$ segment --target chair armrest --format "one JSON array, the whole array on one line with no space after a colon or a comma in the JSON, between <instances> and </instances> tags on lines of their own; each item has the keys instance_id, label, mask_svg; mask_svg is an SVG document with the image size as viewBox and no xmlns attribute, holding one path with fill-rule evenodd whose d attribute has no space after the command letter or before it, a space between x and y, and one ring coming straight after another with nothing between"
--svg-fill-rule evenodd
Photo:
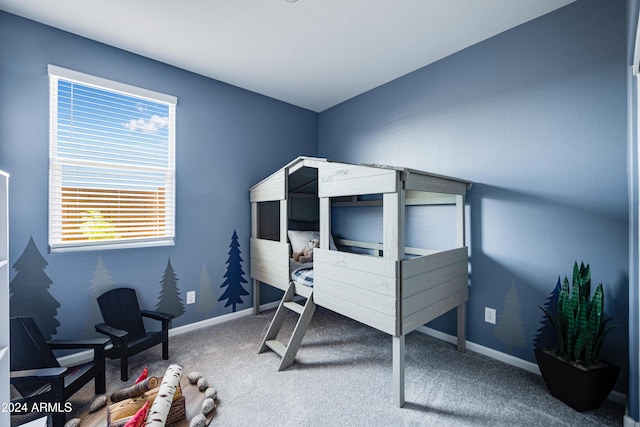
<instances>
[{"instance_id":1,"label":"chair armrest","mask_svg":"<svg viewBox=\"0 0 640 427\"><path fill-rule=\"evenodd\" d=\"M66 349L89 348L94 348L92 349L103 347L106 345L109 340L108 338L98 338L94 339L74 340L52 340L48 342L49 346L53 349Z\"/></svg>"},{"instance_id":2,"label":"chair armrest","mask_svg":"<svg viewBox=\"0 0 640 427\"><path fill-rule=\"evenodd\" d=\"M173 314L170 314L156 311L146 310L141 310L141 312L140 312L142 316L162 321L169 321L175 317Z\"/></svg>"},{"instance_id":3,"label":"chair armrest","mask_svg":"<svg viewBox=\"0 0 640 427\"><path fill-rule=\"evenodd\" d=\"M67 369L66 367L54 367L52 368L45 368L25 370L15 371L10 371L10 383L12 384L31 381L35 379L38 380L46 380L57 379L63 376Z\"/></svg>"},{"instance_id":4,"label":"chair armrest","mask_svg":"<svg viewBox=\"0 0 640 427\"><path fill-rule=\"evenodd\" d=\"M95 325L95 330L100 333L102 333L108 336L112 339L118 340L122 340L128 336L128 332L123 330L118 329L102 323Z\"/></svg>"}]
</instances>

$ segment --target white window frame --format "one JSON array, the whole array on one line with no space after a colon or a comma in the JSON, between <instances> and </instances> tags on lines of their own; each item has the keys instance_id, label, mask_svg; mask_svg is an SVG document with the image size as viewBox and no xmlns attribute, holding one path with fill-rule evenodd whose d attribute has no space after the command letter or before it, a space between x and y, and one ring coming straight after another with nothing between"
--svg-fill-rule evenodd
<instances>
[{"instance_id":1,"label":"white window frame","mask_svg":"<svg viewBox=\"0 0 640 427\"><path fill-rule=\"evenodd\" d=\"M167 246L174 245L175 231L175 119L177 101L176 97L75 71L48 64L48 72L50 79L50 148L49 171L49 244L51 253L97 250ZM115 237L101 236L101 240L68 240L68 235L62 232L63 216L62 190L63 186L62 170L63 166L86 167L81 160L70 160L68 156L58 156L58 84L60 80L108 91L132 97L140 98L141 102L150 101L166 105L169 111L167 124L168 136L166 165L154 168L154 172L163 175L163 213L161 231L159 236ZM117 171L131 171L145 169L145 167L116 164Z\"/></svg>"}]
</instances>

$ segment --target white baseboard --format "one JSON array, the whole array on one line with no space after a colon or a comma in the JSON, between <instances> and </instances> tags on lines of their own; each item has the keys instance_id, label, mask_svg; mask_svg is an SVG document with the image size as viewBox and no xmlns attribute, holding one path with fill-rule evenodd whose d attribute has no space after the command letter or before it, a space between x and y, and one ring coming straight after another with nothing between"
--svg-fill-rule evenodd
<instances>
[{"instance_id":1,"label":"white baseboard","mask_svg":"<svg viewBox=\"0 0 640 427\"><path fill-rule=\"evenodd\" d=\"M498 351L466 340L466 347L470 350L510 365L518 367L538 375L540 375L540 371L537 364ZM436 338L453 344L457 344L457 337L447 334L425 326L421 326L415 330L417 331L432 336ZM627 401L627 395L623 393L613 390L608 397L608 399L618 404L625 406ZM635 427L640 427L637 423Z\"/></svg>"},{"instance_id":2,"label":"white baseboard","mask_svg":"<svg viewBox=\"0 0 640 427\"><path fill-rule=\"evenodd\" d=\"M627 415L625 415L623 419L623 427L640 427L640 423L634 420L630 417Z\"/></svg>"},{"instance_id":3,"label":"white baseboard","mask_svg":"<svg viewBox=\"0 0 640 427\"><path fill-rule=\"evenodd\" d=\"M253 315L253 308L249 308L240 311L226 314L201 321L173 328L169 330L169 337L174 336L211 326L216 325L247 316ZM279 301L268 303L260 306L261 311L277 308Z\"/></svg>"},{"instance_id":4,"label":"white baseboard","mask_svg":"<svg viewBox=\"0 0 640 427\"><path fill-rule=\"evenodd\" d=\"M207 327L223 323L246 316L253 315L253 308L249 308L240 311L226 314L212 318L170 329L169 334L170 337L175 336ZM57 359L61 366L73 366L90 361L93 357L93 353L91 350L87 350L60 357ZM277 301L261 305L261 310L267 310L278 307L279 301Z\"/></svg>"},{"instance_id":5,"label":"white baseboard","mask_svg":"<svg viewBox=\"0 0 640 427\"><path fill-rule=\"evenodd\" d=\"M510 365L518 367L538 375L541 375L537 364L507 354L469 341L466 344L467 349ZM193 331L243 317L253 315L253 307L236 312L230 313L190 324L170 329L169 334L170 337ZM72 366L92 360L93 352L88 350L57 358L61 366ZM447 334L425 326L421 326L415 330L417 331L449 343L456 344L458 339L455 336ZM626 405L627 399L627 395L613 390L607 398L614 402L622 405ZM631 418L625 415L624 427L640 427L640 423L636 422ZM277 307L280 301L276 301L262 305L260 310L269 310Z\"/></svg>"}]
</instances>

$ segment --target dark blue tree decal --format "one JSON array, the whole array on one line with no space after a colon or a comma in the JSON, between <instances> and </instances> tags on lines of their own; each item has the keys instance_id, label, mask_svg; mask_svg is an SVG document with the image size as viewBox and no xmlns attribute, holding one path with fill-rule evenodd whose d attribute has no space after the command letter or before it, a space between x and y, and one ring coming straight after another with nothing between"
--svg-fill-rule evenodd
<instances>
[{"instance_id":1,"label":"dark blue tree decal","mask_svg":"<svg viewBox=\"0 0 640 427\"><path fill-rule=\"evenodd\" d=\"M158 303L156 307L157 311L174 315L176 318L183 314L185 310L183 302L179 295L178 283L178 279L172 266L169 257L167 266L163 274L163 277L160 283L161 285L161 289Z\"/></svg>"},{"instance_id":2,"label":"dark blue tree decal","mask_svg":"<svg viewBox=\"0 0 640 427\"><path fill-rule=\"evenodd\" d=\"M24 251L12 267L16 270L17 274L10 283L10 316L25 316L32 317L46 340L50 340L56 333L59 323L56 318L57 310L60 306L59 302L49 293L48 289L53 282L44 271L48 263L40 253L31 237Z\"/></svg>"},{"instance_id":3,"label":"dark blue tree decal","mask_svg":"<svg viewBox=\"0 0 640 427\"><path fill-rule=\"evenodd\" d=\"M224 276L226 279L220 287L222 288L226 287L225 291L217 301L227 300L225 307L232 305L232 311L236 313L236 305L243 303L241 296L250 294L243 288L242 283L247 283L243 276L245 274L242 268L242 263L241 252L239 248L238 237L235 230L234 231L231 240L227 261L227 270Z\"/></svg>"},{"instance_id":4,"label":"dark blue tree decal","mask_svg":"<svg viewBox=\"0 0 640 427\"><path fill-rule=\"evenodd\" d=\"M552 347L556 345L556 331L546 316L541 310L542 319L541 326L537 331L533 344L535 348L541 348ZM559 275L556 286L550 295L544 307L551 314L556 315L558 308L558 300L561 287L561 280Z\"/></svg>"}]
</instances>

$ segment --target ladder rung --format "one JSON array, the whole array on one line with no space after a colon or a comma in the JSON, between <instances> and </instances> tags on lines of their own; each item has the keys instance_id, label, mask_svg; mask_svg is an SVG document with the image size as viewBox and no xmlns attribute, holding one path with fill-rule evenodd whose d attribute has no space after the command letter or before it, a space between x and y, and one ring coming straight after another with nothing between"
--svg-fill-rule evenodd
<instances>
[{"instance_id":1,"label":"ladder rung","mask_svg":"<svg viewBox=\"0 0 640 427\"><path fill-rule=\"evenodd\" d=\"M283 357L286 351L286 346L279 341L275 340L267 340L269 341L265 341L265 344L275 352L282 357Z\"/></svg>"},{"instance_id":2,"label":"ladder rung","mask_svg":"<svg viewBox=\"0 0 640 427\"><path fill-rule=\"evenodd\" d=\"M301 305L295 302L284 302L284 306L289 309L296 312L296 313L301 314L303 313L304 307Z\"/></svg>"}]
</instances>

